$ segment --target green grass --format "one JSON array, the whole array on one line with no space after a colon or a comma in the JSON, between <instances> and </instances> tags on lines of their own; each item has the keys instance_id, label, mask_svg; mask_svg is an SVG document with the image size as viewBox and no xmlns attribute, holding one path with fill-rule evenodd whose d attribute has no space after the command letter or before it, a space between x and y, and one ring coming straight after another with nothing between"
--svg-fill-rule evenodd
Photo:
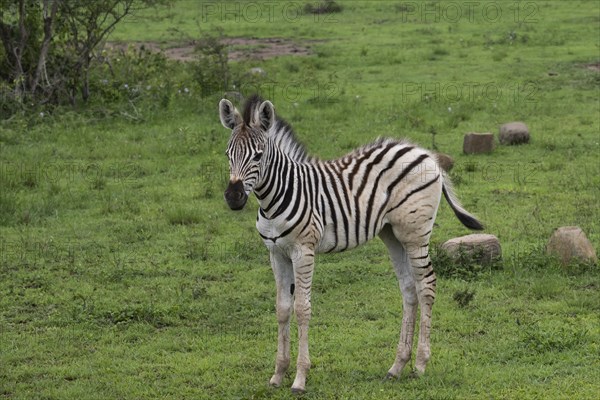
<instances>
[{"instance_id":1,"label":"green grass","mask_svg":"<svg viewBox=\"0 0 600 400\"><path fill-rule=\"evenodd\" d=\"M278 112L291 123L310 151L325 158L337 157L379 136L404 137L431 149L433 127L437 149L456 158L452 175L460 198L502 242L503 261L500 269L454 270L442 264L433 316L432 358L424 377L412 379L407 371L398 382L381 381L393 361L401 320L401 297L383 245L378 239L352 252L318 257L314 283L310 373L305 398L495 398L499 399L594 398L600 389L600 274L597 266L562 268L542 253L545 244L556 226L580 225L596 249L600 249L600 146L599 73L584 66L598 61L599 9L596 1L546 1L523 3L516 21L512 2L498 2L504 14L492 23L481 5L455 23L442 16L436 22L403 10L404 2L341 2L344 11L331 15L282 17L283 5L273 5L273 17L249 15L251 2L238 2L242 15L204 9L198 2L178 1L170 9L146 12L151 20L132 20L115 30L112 40L170 42L222 27L227 37L287 37L311 45L313 55L243 62L235 68L262 67L268 74L263 80L241 83L242 90L254 88L273 101ZM224 152L228 137L218 120L217 97L203 99L174 94L166 106L137 110L142 118L94 115L95 109L16 118L0 123L0 398L16 399L201 398L289 398L293 367L280 390L267 387L276 351L275 289L267 253L254 228L257 204L251 200L244 211L232 213L221 198L229 175ZM462 137L469 131L497 133L500 124L515 120L525 121L533 134L530 144L517 147L498 146L492 155L462 155ZM469 233L443 204L432 239L437 246L452 237ZM459 3L439 2L440 8Z\"/></svg>"}]
</instances>

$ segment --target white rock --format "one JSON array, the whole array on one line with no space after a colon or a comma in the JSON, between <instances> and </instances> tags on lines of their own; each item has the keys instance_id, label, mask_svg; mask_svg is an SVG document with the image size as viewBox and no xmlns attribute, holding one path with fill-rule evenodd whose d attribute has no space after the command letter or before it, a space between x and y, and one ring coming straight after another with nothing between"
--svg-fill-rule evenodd
<instances>
[{"instance_id":1,"label":"white rock","mask_svg":"<svg viewBox=\"0 0 600 400\"><path fill-rule=\"evenodd\" d=\"M564 226L556 229L553 233L547 245L546 250L548 254L558 257L563 265L567 265L576 260L591 263L597 263L598 259L594 248L582 229L576 226Z\"/></svg>"},{"instance_id":2,"label":"white rock","mask_svg":"<svg viewBox=\"0 0 600 400\"><path fill-rule=\"evenodd\" d=\"M530 135L529 130L526 124L522 122L512 122L504 124L500 127L499 138L499 142L504 145L515 145L519 144L528 143L530 139Z\"/></svg>"},{"instance_id":3,"label":"white rock","mask_svg":"<svg viewBox=\"0 0 600 400\"><path fill-rule=\"evenodd\" d=\"M451 239L445 242L441 247L451 258L456 259L462 256L465 256L472 261L477 262L483 265L491 263L501 258L501 248L499 240L496 236L489 234L472 234Z\"/></svg>"}]
</instances>

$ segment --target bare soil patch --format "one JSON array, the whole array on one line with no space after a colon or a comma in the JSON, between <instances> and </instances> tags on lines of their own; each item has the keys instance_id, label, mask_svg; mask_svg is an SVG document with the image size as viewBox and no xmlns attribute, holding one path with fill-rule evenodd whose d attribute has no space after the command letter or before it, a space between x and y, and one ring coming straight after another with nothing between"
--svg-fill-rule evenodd
<instances>
[{"instance_id":1,"label":"bare soil patch","mask_svg":"<svg viewBox=\"0 0 600 400\"><path fill-rule=\"evenodd\" d=\"M222 40L228 45L229 59L233 61L250 59L255 60L263 60L281 56L307 56L312 54L310 45L318 41L305 42L300 43L289 39L277 38L265 38L261 39L253 38L227 38ZM192 41L161 44L161 43L149 41L150 42L110 43L106 44L109 49L124 50L129 47L138 50L143 48L155 52L161 52L170 59L186 62L194 60L195 56L194 52L197 41Z\"/></svg>"},{"instance_id":2,"label":"bare soil patch","mask_svg":"<svg viewBox=\"0 0 600 400\"><path fill-rule=\"evenodd\" d=\"M585 65L585 68L592 71L600 72L600 60L599 62L588 64Z\"/></svg>"}]
</instances>

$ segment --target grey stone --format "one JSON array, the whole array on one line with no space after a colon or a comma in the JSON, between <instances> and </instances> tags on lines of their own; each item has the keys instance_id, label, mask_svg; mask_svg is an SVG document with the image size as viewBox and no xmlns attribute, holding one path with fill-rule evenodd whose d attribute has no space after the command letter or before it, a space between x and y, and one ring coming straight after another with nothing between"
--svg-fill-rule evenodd
<instances>
[{"instance_id":1,"label":"grey stone","mask_svg":"<svg viewBox=\"0 0 600 400\"><path fill-rule=\"evenodd\" d=\"M591 263L597 263L598 259L594 248L582 229L576 226L564 226L556 229L553 233L546 247L547 254L558 257L563 266L566 266L574 261L578 260L582 262Z\"/></svg>"},{"instance_id":2,"label":"grey stone","mask_svg":"<svg viewBox=\"0 0 600 400\"><path fill-rule=\"evenodd\" d=\"M512 122L501 125L499 133L499 142L504 145L516 145L521 144L528 143L530 139L530 135L529 130L526 124L522 122Z\"/></svg>"},{"instance_id":3,"label":"grey stone","mask_svg":"<svg viewBox=\"0 0 600 400\"><path fill-rule=\"evenodd\" d=\"M254 67L249 70L250 74L254 75L265 76L266 74L266 73L262 68L258 67Z\"/></svg>"},{"instance_id":4,"label":"grey stone","mask_svg":"<svg viewBox=\"0 0 600 400\"><path fill-rule=\"evenodd\" d=\"M485 265L492 263L501 258L501 248L499 240L496 236L489 234L472 234L451 239L445 242L441 247L451 258L457 260L465 257L470 261Z\"/></svg>"},{"instance_id":5,"label":"grey stone","mask_svg":"<svg viewBox=\"0 0 600 400\"><path fill-rule=\"evenodd\" d=\"M463 143L463 152L466 154L470 154L491 153L494 148L494 135L491 133L476 133L472 132L465 135Z\"/></svg>"}]
</instances>

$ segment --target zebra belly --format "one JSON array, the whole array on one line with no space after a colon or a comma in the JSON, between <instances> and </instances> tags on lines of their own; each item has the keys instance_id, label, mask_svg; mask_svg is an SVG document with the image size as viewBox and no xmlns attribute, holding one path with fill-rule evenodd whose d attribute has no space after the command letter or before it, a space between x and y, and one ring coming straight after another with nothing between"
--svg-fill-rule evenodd
<instances>
[{"instance_id":1,"label":"zebra belly","mask_svg":"<svg viewBox=\"0 0 600 400\"><path fill-rule=\"evenodd\" d=\"M321 253L332 252L341 251L337 248L340 246L339 242L336 237L336 231L337 227L332 224L328 224L330 225L326 225L320 241L316 250L317 253Z\"/></svg>"},{"instance_id":2,"label":"zebra belly","mask_svg":"<svg viewBox=\"0 0 600 400\"><path fill-rule=\"evenodd\" d=\"M358 242L356 239L356 235L355 230L349 230L348 232L331 223L326 225L320 241L316 250L319 253L329 253L340 252L358 247L370 240L376 235L377 235L386 222L385 219L381 223L372 233L368 238L363 235L359 235Z\"/></svg>"},{"instance_id":3,"label":"zebra belly","mask_svg":"<svg viewBox=\"0 0 600 400\"><path fill-rule=\"evenodd\" d=\"M271 251L280 251L290 256L302 246L308 243L301 243L297 235L298 232L292 232L287 235L282 235L289 227L289 222L269 220L259 216L256 225L258 231L266 247ZM318 240L314 249L316 253L339 252L354 248L368 240L356 241L354 233L346 232L338 226L330 222L324 226L322 232L312 232L316 234ZM307 236L311 238L315 238L312 234Z\"/></svg>"}]
</instances>

